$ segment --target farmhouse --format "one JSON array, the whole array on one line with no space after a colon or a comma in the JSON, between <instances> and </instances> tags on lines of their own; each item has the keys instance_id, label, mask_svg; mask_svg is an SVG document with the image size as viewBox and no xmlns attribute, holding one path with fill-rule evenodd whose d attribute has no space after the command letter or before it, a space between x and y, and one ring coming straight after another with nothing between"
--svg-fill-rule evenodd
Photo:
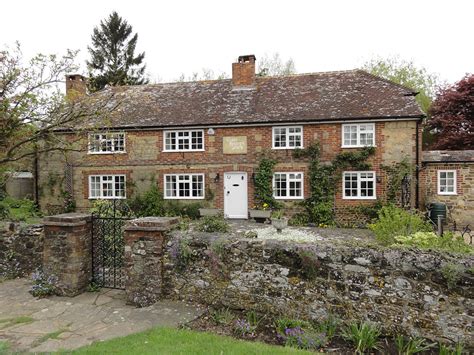
<instances>
[{"instance_id":1,"label":"farmhouse","mask_svg":"<svg viewBox=\"0 0 474 355\"><path fill-rule=\"evenodd\" d=\"M153 184L157 184L165 199L198 202L221 210L227 218L248 218L248 209L254 206L254 181L256 168L264 155L277 160L273 174L273 197L287 205L289 211L309 195L308 160L297 158L293 152L319 142L322 163L331 161L340 152L354 152L366 146L375 146L375 153L367 159L370 170L358 171L351 168L341 172L334 200L336 215L341 221L355 218L353 207L371 205L386 198L389 181L385 167L405 160L414 167L421 163L421 121L424 116L415 100L416 93L407 88L360 70L304 74L275 77L259 77L255 71L256 59L253 55L239 56L237 63L232 63L232 79L186 82L108 88L88 96L84 100L108 96L117 108L101 122L91 119L87 136L83 139L80 151L63 154L52 153L40 157L38 164L39 201L42 209L52 213L65 193L72 196L79 210L89 208L95 199L128 198L145 191ZM85 95L85 79L77 74L67 77L68 95L76 98ZM415 169L408 190L409 205L416 207L419 202L418 170ZM63 128L62 134L75 135L74 128Z\"/></svg>"}]
</instances>

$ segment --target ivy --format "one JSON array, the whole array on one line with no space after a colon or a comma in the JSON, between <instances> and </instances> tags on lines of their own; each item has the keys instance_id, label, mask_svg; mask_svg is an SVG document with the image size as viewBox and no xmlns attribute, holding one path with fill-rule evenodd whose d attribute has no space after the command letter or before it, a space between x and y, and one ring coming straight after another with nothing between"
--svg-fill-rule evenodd
<instances>
[{"instance_id":1,"label":"ivy","mask_svg":"<svg viewBox=\"0 0 474 355\"><path fill-rule=\"evenodd\" d=\"M315 142L305 149L299 149L294 151L294 158L309 158L309 173L310 195L303 203L308 216L309 222L320 224L334 224L334 204L335 188L341 176L342 170L350 167L359 170L369 170L371 165L365 161L376 152L374 147L365 147L358 151L354 152L344 152L340 153L328 164L324 164L320 162L320 157L321 153L319 143Z\"/></svg>"},{"instance_id":2,"label":"ivy","mask_svg":"<svg viewBox=\"0 0 474 355\"><path fill-rule=\"evenodd\" d=\"M386 196L387 202L392 203L399 204L399 193L401 189L402 183L405 176L412 176L413 169L413 165L409 163L408 159L406 157L399 162L395 163L391 165L381 165L381 167L386 173L388 178L387 185L387 189Z\"/></svg>"},{"instance_id":3,"label":"ivy","mask_svg":"<svg viewBox=\"0 0 474 355\"><path fill-rule=\"evenodd\" d=\"M255 191L254 199L255 199L256 208L260 209L269 208L277 208L279 203L274 199L273 194L272 180L273 178L273 170L276 163L276 160L267 157L263 157L260 161L259 165L256 171L254 179Z\"/></svg>"}]
</instances>

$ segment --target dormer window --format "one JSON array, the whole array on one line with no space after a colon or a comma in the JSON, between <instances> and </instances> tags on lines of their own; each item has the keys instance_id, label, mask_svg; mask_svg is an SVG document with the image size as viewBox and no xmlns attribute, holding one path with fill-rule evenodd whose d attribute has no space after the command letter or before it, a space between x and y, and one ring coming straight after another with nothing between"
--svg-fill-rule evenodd
<instances>
[{"instance_id":1,"label":"dormer window","mask_svg":"<svg viewBox=\"0 0 474 355\"><path fill-rule=\"evenodd\" d=\"M115 132L111 133L109 132L107 133L93 133L89 134L89 147L88 151L92 154L102 154L121 153L125 153L125 133L121 132Z\"/></svg>"}]
</instances>

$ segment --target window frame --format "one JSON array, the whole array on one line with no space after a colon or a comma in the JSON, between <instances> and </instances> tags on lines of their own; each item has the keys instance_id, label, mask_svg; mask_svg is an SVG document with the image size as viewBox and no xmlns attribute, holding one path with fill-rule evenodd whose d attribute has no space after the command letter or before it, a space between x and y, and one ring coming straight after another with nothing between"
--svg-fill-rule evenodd
<instances>
[{"instance_id":1,"label":"window frame","mask_svg":"<svg viewBox=\"0 0 474 355\"><path fill-rule=\"evenodd\" d=\"M297 125L293 126L273 126L272 129L272 149L278 150L293 149L303 149L304 147L304 136L303 132L304 128L302 125ZM289 138L288 140L289 134L287 130L285 134L286 138L286 143L288 144L284 147L276 147L275 144L275 129L282 129L280 128L284 128L288 130L290 128L300 128L300 136L301 146L297 147L290 147L288 146Z\"/></svg>"},{"instance_id":2,"label":"window frame","mask_svg":"<svg viewBox=\"0 0 474 355\"><path fill-rule=\"evenodd\" d=\"M369 123L350 123L342 124L341 127L341 147L344 148L353 148L372 147L376 147L376 127L375 123L367 122ZM362 125L369 125L373 127L373 143L370 145L362 145L360 142L360 126ZM350 144L348 145L345 144L344 133L345 127L349 127L351 126L357 126L357 144L355 145Z\"/></svg>"},{"instance_id":3,"label":"window frame","mask_svg":"<svg viewBox=\"0 0 474 355\"><path fill-rule=\"evenodd\" d=\"M377 184L377 180L376 171L344 171L342 178L342 198L345 200L377 200L377 190L376 192ZM373 175L372 182L373 180L373 192L374 192L373 196L361 196L361 179L360 175L366 173L372 173ZM345 185L345 180L346 174L357 174L357 196L346 196ZM369 179L365 181L370 181Z\"/></svg>"},{"instance_id":4,"label":"window frame","mask_svg":"<svg viewBox=\"0 0 474 355\"><path fill-rule=\"evenodd\" d=\"M163 133L163 152L194 152L205 151L205 136L204 129L191 129L187 130L164 130ZM176 135L180 132L188 132L189 134L189 145L191 148L192 144L192 132L200 132L202 135L202 148L200 149L191 149L193 148L187 149L167 149L166 145L167 133L175 133ZM178 145L176 142L176 147L178 147Z\"/></svg>"},{"instance_id":5,"label":"window frame","mask_svg":"<svg viewBox=\"0 0 474 355\"><path fill-rule=\"evenodd\" d=\"M109 132L89 132L88 135L88 154L94 155L101 154L122 154L126 153L126 132L120 131L113 131ZM93 135L94 136L96 135L106 135L104 136L111 135L122 135L123 137L123 150L99 151L92 151L91 149L93 145L91 140ZM110 140L110 138L105 138L105 140Z\"/></svg>"},{"instance_id":6,"label":"window frame","mask_svg":"<svg viewBox=\"0 0 474 355\"><path fill-rule=\"evenodd\" d=\"M127 199L127 176L124 174L94 174L88 176L88 199ZM112 183L114 187L112 191L113 191L113 196L103 196L103 189L104 177L112 177L113 179ZM117 196L115 186L116 183L115 178L117 177L123 177L124 181L123 180L124 187L123 185L124 196ZM92 178L100 177L99 186L99 192L100 196L92 196Z\"/></svg>"},{"instance_id":7,"label":"window frame","mask_svg":"<svg viewBox=\"0 0 474 355\"><path fill-rule=\"evenodd\" d=\"M457 170L453 169L446 169L442 170L438 170L437 175L437 194L440 195L457 195ZM441 173L453 173L453 192L445 192L441 191L441 182L440 184L441 177ZM448 179L447 175L446 177L446 181Z\"/></svg>"},{"instance_id":8,"label":"window frame","mask_svg":"<svg viewBox=\"0 0 474 355\"><path fill-rule=\"evenodd\" d=\"M277 171L273 173L272 182L272 194L275 199L282 200L303 200L304 198L304 172L300 171L292 171L288 172L284 171ZM289 175L291 174L301 174L301 196L289 196L290 186L289 181L290 183ZM286 176L287 185L286 190L287 196L277 196L275 195L276 191L276 186L275 175L278 174L285 174ZM296 178L295 181L297 181Z\"/></svg>"},{"instance_id":9,"label":"window frame","mask_svg":"<svg viewBox=\"0 0 474 355\"><path fill-rule=\"evenodd\" d=\"M201 200L205 199L205 174L203 173L179 173L175 174L164 174L163 177L163 192L164 190L163 197L164 199L175 200ZM167 177L169 177L170 176L176 176L177 178L180 176L190 176L190 184L192 184L192 176L201 176L202 178L202 196L195 197L193 196L168 196L167 194L168 190L166 185L167 183ZM191 187L190 191L192 191L192 186L189 187ZM178 192L178 188L177 186L177 191L175 192ZM178 184L178 180L176 183Z\"/></svg>"}]
</instances>

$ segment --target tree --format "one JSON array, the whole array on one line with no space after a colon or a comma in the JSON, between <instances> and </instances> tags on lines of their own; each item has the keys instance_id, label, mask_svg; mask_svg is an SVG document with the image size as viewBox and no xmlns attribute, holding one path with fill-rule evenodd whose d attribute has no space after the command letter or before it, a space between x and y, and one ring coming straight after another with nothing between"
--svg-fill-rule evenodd
<instances>
[{"instance_id":1,"label":"tree","mask_svg":"<svg viewBox=\"0 0 474 355\"><path fill-rule=\"evenodd\" d=\"M87 64L89 71L89 89L92 91L97 91L102 89L107 85L115 86L120 85L139 85L148 83L145 73L146 66L142 63L145 56L144 52L135 56L135 51L139 34L132 35L132 26L119 16L117 12L113 12L107 19L101 21L100 26L94 28L92 38L92 47L88 47L89 52L91 57Z\"/></svg>"},{"instance_id":2,"label":"tree","mask_svg":"<svg viewBox=\"0 0 474 355\"><path fill-rule=\"evenodd\" d=\"M278 53L274 53L271 57L266 53L261 59L257 60L257 76L281 76L295 74L296 70L294 60L291 58L285 61L283 61Z\"/></svg>"},{"instance_id":3,"label":"tree","mask_svg":"<svg viewBox=\"0 0 474 355\"><path fill-rule=\"evenodd\" d=\"M434 149L463 150L474 149L474 74L468 74L463 79L451 86L447 86L439 92L429 111L430 117L426 127L434 134L434 141L430 148Z\"/></svg>"},{"instance_id":4,"label":"tree","mask_svg":"<svg viewBox=\"0 0 474 355\"><path fill-rule=\"evenodd\" d=\"M18 42L14 48L6 47L0 51L0 168L4 168L7 164L50 151L74 149L74 140L67 136L56 134L56 130L61 127L79 127L93 116L105 114L116 107L107 107L108 99L87 102L79 100L72 103L67 103L59 85L63 86L66 73L77 70L74 60L77 52L69 51L63 56L47 55L39 54L24 65L20 46Z\"/></svg>"},{"instance_id":5,"label":"tree","mask_svg":"<svg viewBox=\"0 0 474 355\"><path fill-rule=\"evenodd\" d=\"M416 66L412 61L408 61L401 59L398 57L392 57L387 59L379 58L373 59L367 62L363 65L363 69L373 74L407 87L419 93L416 97L416 99L424 113L427 113L439 85L439 80L436 75L428 72L425 68Z\"/></svg>"},{"instance_id":6,"label":"tree","mask_svg":"<svg viewBox=\"0 0 474 355\"><path fill-rule=\"evenodd\" d=\"M190 76L186 76L183 72L179 78L174 81L181 82L199 81L214 80L221 80L226 79L229 77L227 73L223 72L219 73L221 74L216 74L212 69L206 68L202 68L202 72L201 73L197 72L193 72Z\"/></svg>"}]
</instances>

